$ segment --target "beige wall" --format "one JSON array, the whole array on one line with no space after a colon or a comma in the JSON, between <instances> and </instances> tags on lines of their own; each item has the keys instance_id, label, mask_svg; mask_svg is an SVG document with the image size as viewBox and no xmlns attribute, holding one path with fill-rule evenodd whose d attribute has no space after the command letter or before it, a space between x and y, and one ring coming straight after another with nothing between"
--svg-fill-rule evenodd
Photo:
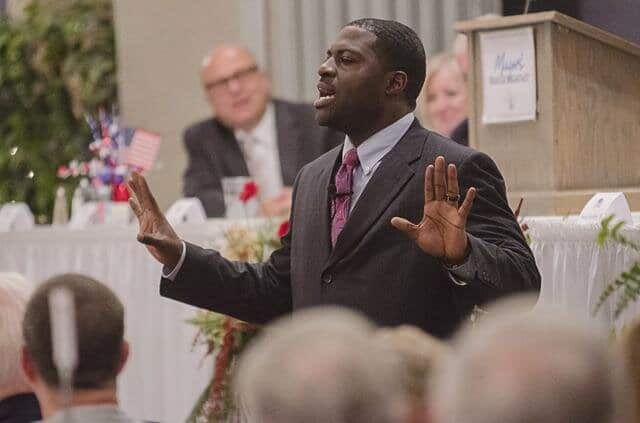
<instances>
[{"instance_id":1,"label":"beige wall","mask_svg":"<svg viewBox=\"0 0 640 423\"><path fill-rule=\"evenodd\" d=\"M239 2L222 0L191 0L183 2L168 0L114 0L114 7L120 107L124 122L128 126L142 128L160 133L163 138L157 168L148 173L148 179L162 209L166 208L181 196L182 174L187 161L182 144L182 130L196 120L205 117L210 113L199 85L198 72L202 58L213 45L222 41L234 41L240 39Z\"/></svg>"}]
</instances>

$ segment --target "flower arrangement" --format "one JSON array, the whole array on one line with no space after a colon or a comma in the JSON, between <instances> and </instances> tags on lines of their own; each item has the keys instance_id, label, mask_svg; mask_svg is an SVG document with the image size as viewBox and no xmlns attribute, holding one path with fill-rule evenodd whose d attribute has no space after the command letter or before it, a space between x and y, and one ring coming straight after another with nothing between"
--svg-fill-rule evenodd
<instances>
[{"instance_id":1,"label":"flower arrangement","mask_svg":"<svg viewBox=\"0 0 640 423\"><path fill-rule=\"evenodd\" d=\"M213 378L196 402L187 423L202 423L238 420L239 412L233 399L229 385L237 359L247 344L259 332L259 327L228 316L208 311L198 311L196 316L187 322L199 328L192 346L206 345L205 357L215 354ZM285 221L278 225L270 222L254 231L246 227L234 226L225 233L226 246L221 252L228 260L252 262L261 262L266 260L272 251L281 246L280 238L289 231L289 222ZM258 193L256 188L246 185L242 193L254 191L249 197Z\"/></svg>"},{"instance_id":2,"label":"flower arrangement","mask_svg":"<svg viewBox=\"0 0 640 423\"><path fill-rule=\"evenodd\" d=\"M160 137L156 134L136 129L121 127L119 117L114 108L111 114L107 113L100 107L97 120L85 113L85 120L90 129L93 138L89 146L89 152L94 156L88 161L72 160L68 166L60 166L57 171L58 177L63 179L81 176L89 178L90 183L80 184L82 200L99 201L125 202L130 198L125 182L133 171L143 172L152 168L160 143Z\"/></svg>"}]
</instances>

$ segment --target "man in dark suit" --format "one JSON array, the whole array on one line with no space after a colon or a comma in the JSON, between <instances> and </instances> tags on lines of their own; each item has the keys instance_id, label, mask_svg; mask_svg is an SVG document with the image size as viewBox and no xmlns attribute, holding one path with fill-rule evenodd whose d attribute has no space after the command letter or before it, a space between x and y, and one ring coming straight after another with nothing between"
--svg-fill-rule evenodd
<instances>
[{"instance_id":1,"label":"man in dark suit","mask_svg":"<svg viewBox=\"0 0 640 423\"><path fill-rule=\"evenodd\" d=\"M200 199L209 217L224 216L225 210L222 182L223 177L250 176L258 183L263 215L278 215L288 212L291 204L291 187L298 171L306 164L340 143L345 136L317 125L311 105L292 103L280 100L271 99L269 78L258 68L254 57L242 46L224 44L215 48L203 63L201 78L207 99L216 117L196 123L185 130L184 141L188 154L188 165L184 175L183 195Z\"/></svg>"},{"instance_id":2,"label":"man in dark suit","mask_svg":"<svg viewBox=\"0 0 640 423\"><path fill-rule=\"evenodd\" d=\"M540 290L540 278L532 254L507 203L504 181L492 160L482 153L457 144L421 127L413 115L415 101L425 77L425 58L422 44L413 30L397 22L363 18L343 27L319 70L319 98L315 102L317 122L348 134L344 143L304 167L298 175L294 187L289 233L282 238L283 246L261 265L226 261L216 252L185 243L177 236L160 211L143 177L135 174L129 184L136 197L129 201L141 225L138 238L165 267L161 295L261 324L292 310L322 304L338 304L362 311L380 325L414 324L437 336L446 337L476 305L515 291Z\"/></svg>"}]
</instances>

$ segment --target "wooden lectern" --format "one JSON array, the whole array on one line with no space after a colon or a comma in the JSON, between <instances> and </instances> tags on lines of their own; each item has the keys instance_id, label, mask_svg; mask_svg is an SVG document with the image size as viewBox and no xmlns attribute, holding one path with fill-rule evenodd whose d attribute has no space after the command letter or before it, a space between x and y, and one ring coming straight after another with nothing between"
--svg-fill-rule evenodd
<instances>
[{"instance_id":1,"label":"wooden lectern","mask_svg":"<svg viewBox=\"0 0 640 423\"><path fill-rule=\"evenodd\" d=\"M470 102L469 134L471 146L490 155L499 166L506 180L510 204L515 205L520 197L525 197L524 213L528 215L562 215L579 213L593 193L605 191L624 191L633 211L640 211L640 46L557 12L544 12L533 14L482 20L473 20L456 23L456 30L467 34L470 64L468 85ZM520 27L532 27L535 53L537 111L535 120L505 123L483 123L483 88L480 33Z\"/></svg>"}]
</instances>

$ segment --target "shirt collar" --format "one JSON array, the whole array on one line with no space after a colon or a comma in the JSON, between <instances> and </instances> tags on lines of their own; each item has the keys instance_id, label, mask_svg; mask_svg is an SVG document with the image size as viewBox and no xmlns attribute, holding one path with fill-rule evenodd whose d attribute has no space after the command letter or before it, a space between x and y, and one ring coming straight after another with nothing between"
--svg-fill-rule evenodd
<instances>
[{"instance_id":1,"label":"shirt collar","mask_svg":"<svg viewBox=\"0 0 640 423\"><path fill-rule=\"evenodd\" d=\"M110 421L119 422L128 420L127 416L123 413L117 405L113 404L102 404L100 405L92 405L72 406L68 411L73 418L73 420L84 421L89 421L93 420L100 421ZM63 423L67 421L65 411L60 409L46 420L47 423Z\"/></svg>"},{"instance_id":2,"label":"shirt collar","mask_svg":"<svg viewBox=\"0 0 640 423\"><path fill-rule=\"evenodd\" d=\"M265 142L271 139L270 135L273 131L275 127L275 112L273 104L269 102L262 117L256 126L250 131L246 131L239 129L234 130L235 137L242 142L246 141L248 134L257 142Z\"/></svg>"},{"instance_id":3,"label":"shirt collar","mask_svg":"<svg viewBox=\"0 0 640 423\"><path fill-rule=\"evenodd\" d=\"M369 175L376 165L397 143L404 135L412 124L415 117L412 112L407 114L390 125L382 129L363 142L357 149L358 156L361 167L365 175ZM350 139L347 134L344 143L342 153L343 160L348 151L354 147Z\"/></svg>"}]
</instances>

